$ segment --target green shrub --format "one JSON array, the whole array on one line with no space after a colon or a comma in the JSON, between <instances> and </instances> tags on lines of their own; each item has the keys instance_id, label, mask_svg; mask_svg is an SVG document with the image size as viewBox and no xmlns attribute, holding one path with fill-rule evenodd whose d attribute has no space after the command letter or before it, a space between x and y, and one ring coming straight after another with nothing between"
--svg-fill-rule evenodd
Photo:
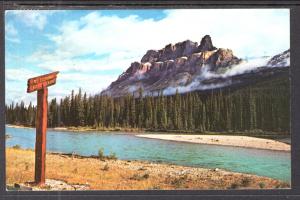
<instances>
[{"instance_id":1,"label":"green shrub","mask_svg":"<svg viewBox=\"0 0 300 200\"><path fill-rule=\"evenodd\" d=\"M171 184L172 185L176 188L180 188L183 187L186 182L188 178L187 174L183 174L185 175L182 175L178 177L170 177L170 176L165 179L165 181L167 184Z\"/></svg>"},{"instance_id":2,"label":"green shrub","mask_svg":"<svg viewBox=\"0 0 300 200\"><path fill-rule=\"evenodd\" d=\"M236 183L232 183L230 187L230 189L237 189L239 186L240 185Z\"/></svg>"},{"instance_id":3,"label":"green shrub","mask_svg":"<svg viewBox=\"0 0 300 200\"><path fill-rule=\"evenodd\" d=\"M117 158L116 153L112 152L112 154L111 152L109 156L107 156L108 159L117 160Z\"/></svg>"},{"instance_id":4,"label":"green shrub","mask_svg":"<svg viewBox=\"0 0 300 200\"><path fill-rule=\"evenodd\" d=\"M107 165L106 163L102 170L104 171L108 171L109 169L108 163Z\"/></svg>"},{"instance_id":5,"label":"green shrub","mask_svg":"<svg viewBox=\"0 0 300 200\"><path fill-rule=\"evenodd\" d=\"M108 155L108 156L104 154L104 149L102 148L101 147L98 151L98 158L103 161L103 160L108 159L116 160L117 158L116 153L113 152Z\"/></svg>"},{"instance_id":6,"label":"green shrub","mask_svg":"<svg viewBox=\"0 0 300 200\"><path fill-rule=\"evenodd\" d=\"M278 184L277 183L276 188L289 188L290 186L291 185L285 182L282 182Z\"/></svg>"},{"instance_id":7,"label":"green shrub","mask_svg":"<svg viewBox=\"0 0 300 200\"><path fill-rule=\"evenodd\" d=\"M11 148L16 149L21 149L21 146L17 144L18 145L15 145Z\"/></svg>"},{"instance_id":8,"label":"green shrub","mask_svg":"<svg viewBox=\"0 0 300 200\"><path fill-rule=\"evenodd\" d=\"M261 189L265 187L265 183L264 182L260 182L259 185L259 186Z\"/></svg>"},{"instance_id":9,"label":"green shrub","mask_svg":"<svg viewBox=\"0 0 300 200\"><path fill-rule=\"evenodd\" d=\"M130 179L134 180L138 180L139 181L144 180L149 178L149 174L147 173L146 173L142 175L138 174L134 174Z\"/></svg>"},{"instance_id":10,"label":"green shrub","mask_svg":"<svg viewBox=\"0 0 300 200\"><path fill-rule=\"evenodd\" d=\"M144 180L145 179L148 179L149 178L149 174L147 173L143 175Z\"/></svg>"},{"instance_id":11,"label":"green shrub","mask_svg":"<svg viewBox=\"0 0 300 200\"><path fill-rule=\"evenodd\" d=\"M160 190L162 188L158 185L156 185L147 189L151 190Z\"/></svg>"},{"instance_id":12,"label":"green shrub","mask_svg":"<svg viewBox=\"0 0 300 200\"><path fill-rule=\"evenodd\" d=\"M101 148L98 150L98 157L100 160L104 160L105 159L104 150L105 149Z\"/></svg>"},{"instance_id":13,"label":"green shrub","mask_svg":"<svg viewBox=\"0 0 300 200\"><path fill-rule=\"evenodd\" d=\"M77 174L78 173L78 169L76 167L73 171L73 173Z\"/></svg>"},{"instance_id":14,"label":"green shrub","mask_svg":"<svg viewBox=\"0 0 300 200\"><path fill-rule=\"evenodd\" d=\"M249 186L251 182L251 178L247 177L244 177L241 182L241 186L246 187L248 187Z\"/></svg>"},{"instance_id":15,"label":"green shrub","mask_svg":"<svg viewBox=\"0 0 300 200\"><path fill-rule=\"evenodd\" d=\"M26 161L25 163L25 170L27 171L29 169L29 165Z\"/></svg>"}]
</instances>

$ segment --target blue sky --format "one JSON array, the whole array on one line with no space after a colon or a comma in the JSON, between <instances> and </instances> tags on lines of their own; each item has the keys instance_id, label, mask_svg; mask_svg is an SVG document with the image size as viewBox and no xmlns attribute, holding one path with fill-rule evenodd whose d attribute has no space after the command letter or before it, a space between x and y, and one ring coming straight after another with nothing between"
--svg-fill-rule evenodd
<instances>
[{"instance_id":1,"label":"blue sky","mask_svg":"<svg viewBox=\"0 0 300 200\"><path fill-rule=\"evenodd\" d=\"M6 104L23 100L27 104L31 101L36 104L36 93L27 94L26 90L28 78L55 71L60 71L56 85L49 88L49 98L61 98L70 94L71 90L77 91L80 87L89 94L98 93L113 81L135 61L139 61L148 49L159 49L170 43L175 43L189 39L200 43L201 38L207 34L211 35L213 42L216 47L228 48L232 49L235 55L242 58L269 55L274 55L288 49L290 45L289 18L289 9L221 9L217 10L209 9L177 10L170 10L30 10L19 10L5 11L5 57L6 79Z\"/></svg>"}]
</instances>

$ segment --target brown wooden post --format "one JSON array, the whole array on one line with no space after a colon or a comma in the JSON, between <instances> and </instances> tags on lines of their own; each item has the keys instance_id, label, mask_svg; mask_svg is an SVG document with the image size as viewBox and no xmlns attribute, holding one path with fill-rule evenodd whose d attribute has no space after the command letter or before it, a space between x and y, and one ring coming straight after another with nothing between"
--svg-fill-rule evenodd
<instances>
[{"instance_id":1,"label":"brown wooden post","mask_svg":"<svg viewBox=\"0 0 300 200\"><path fill-rule=\"evenodd\" d=\"M48 93L48 89L49 88L45 87L42 89L37 91L37 104L36 125L36 134L35 155L36 153L35 160L35 183L38 184L44 184L45 182L45 172L46 146L46 142L47 120L47 114L48 104L47 99Z\"/></svg>"},{"instance_id":2,"label":"brown wooden post","mask_svg":"<svg viewBox=\"0 0 300 200\"><path fill-rule=\"evenodd\" d=\"M36 77L29 79L27 85L28 85L27 90L28 93L32 92L37 91L37 99L36 124L36 132L35 155L35 184L41 185L45 183L45 167L46 161L45 163L46 155L46 142L47 120L47 116L48 104L47 100L48 94L48 87L55 84L58 72L54 72L52 73Z\"/></svg>"}]
</instances>

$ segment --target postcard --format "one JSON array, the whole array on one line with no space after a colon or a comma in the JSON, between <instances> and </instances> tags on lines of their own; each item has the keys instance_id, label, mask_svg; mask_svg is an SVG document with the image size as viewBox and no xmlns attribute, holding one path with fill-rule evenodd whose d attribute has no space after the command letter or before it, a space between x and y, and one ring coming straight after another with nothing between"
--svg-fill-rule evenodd
<instances>
[{"instance_id":1,"label":"postcard","mask_svg":"<svg viewBox=\"0 0 300 200\"><path fill-rule=\"evenodd\" d=\"M5 10L5 86L6 189L10 191L89 190L228 190L251 189L289 189L291 185L290 88L290 9L247 9L120 9L86 10Z\"/></svg>"}]
</instances>

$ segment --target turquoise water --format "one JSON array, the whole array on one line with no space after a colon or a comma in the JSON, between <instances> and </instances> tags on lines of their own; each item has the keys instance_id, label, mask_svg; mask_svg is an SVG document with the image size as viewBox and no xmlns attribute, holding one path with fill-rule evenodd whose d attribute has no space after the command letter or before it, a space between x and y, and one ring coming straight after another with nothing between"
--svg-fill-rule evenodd
<instances>
[{"instance_id":1,"label":"turquoise water","mask_svg":"<svg viewBox=\"0 0 300 200\"><path fill-rule=\"evenodd\" d=\"M291 160L289 152L285 152L223 146L186 143L143 138L139 138L131 135L111 133L81 132L75 133L69 132L47 131L47 151L69 153L75 152L76 154L88 156L89 155L97 155L99 149L104 147L104 153L108 154L114 151L119 159L132 160L143 160L161 162L189 166L212 168L218 168L238 172L248 173L265 176L290 182L291 176ZM29 148L33 149L35 144L35 129L27 129L6 127L6 133L12 137L6 140L6 145L10 147L18 144L23 148Z\"/></svg>"}]
</instances>

